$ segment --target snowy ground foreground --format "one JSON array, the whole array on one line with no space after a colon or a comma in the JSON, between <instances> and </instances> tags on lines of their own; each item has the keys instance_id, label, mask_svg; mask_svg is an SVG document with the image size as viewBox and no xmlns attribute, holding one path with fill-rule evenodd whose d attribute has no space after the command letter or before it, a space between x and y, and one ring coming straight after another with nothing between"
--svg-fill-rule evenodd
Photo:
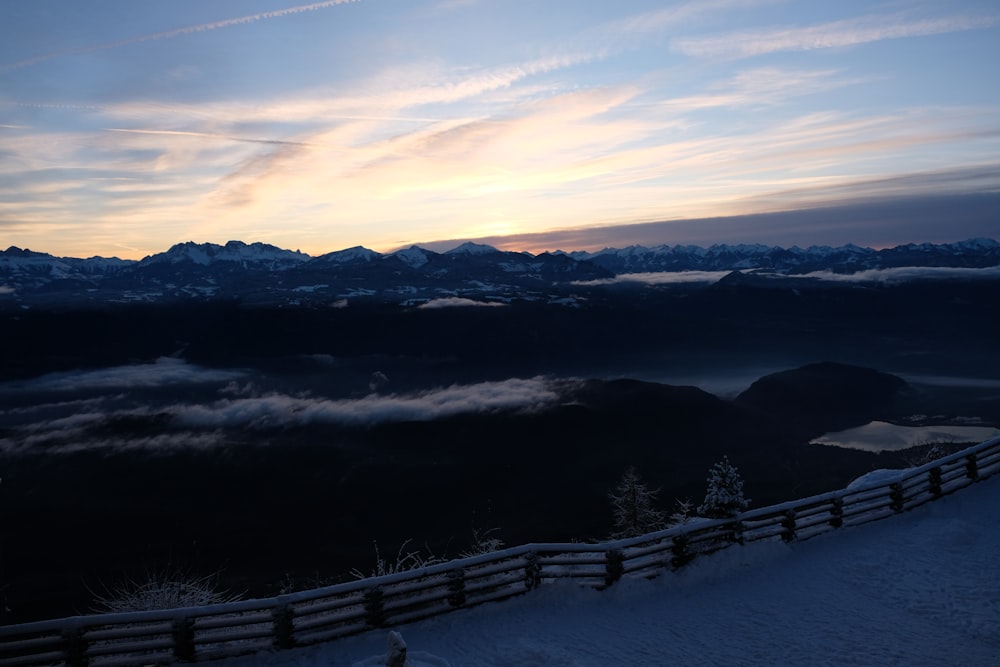
<instances>
[{"instance_id":1,"label":"snowy ground foreground","mask_svg":"<svg viewBox=\"0 0 1000 667\"><path fill-rule=\"evenodd\" d=\"M1000 480L998 476L903 515L788 545L779 541L732 548L651 581L622 581L604 593L582 588L577 584L551 585L514 600L481 606L394 628L407 642L411 667L513 665L517 666L724 665L967 665L1000 665ZM389 630L380 630L310 648L230 659L216 663L227 667L278 666L369 667L382 664Z\"/></svg>"}]
</instances>

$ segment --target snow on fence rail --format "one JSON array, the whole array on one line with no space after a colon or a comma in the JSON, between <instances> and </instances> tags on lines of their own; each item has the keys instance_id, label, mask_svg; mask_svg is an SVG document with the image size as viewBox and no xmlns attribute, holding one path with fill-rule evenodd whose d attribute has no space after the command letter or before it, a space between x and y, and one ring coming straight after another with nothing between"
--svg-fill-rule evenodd
<instances>
[{"instance_id":1,"label":"snow on fence rail","mask_svg":"<svg viewBox=\"0 0 1000 667\"><path fill-rule=\"evenodd\" d=\"M592 544L529 544L408 571L269 598L169 610L92 615L0 627L0 667L28 667L63 664L79 667L118 667L202 661L272 649L283 649L323 642L372 629L396 625L521 594L558 579L572 579L601 588L610 586L623 577L652 577L665 570L678 568L695 558L730 546L764 539L801 540L845 526L858 525L906 511L946 495L1000 471L1000 437L923 465L865 484L750 511L728 519L701 519L638 537Z\"/></svg>"}]
</instances>

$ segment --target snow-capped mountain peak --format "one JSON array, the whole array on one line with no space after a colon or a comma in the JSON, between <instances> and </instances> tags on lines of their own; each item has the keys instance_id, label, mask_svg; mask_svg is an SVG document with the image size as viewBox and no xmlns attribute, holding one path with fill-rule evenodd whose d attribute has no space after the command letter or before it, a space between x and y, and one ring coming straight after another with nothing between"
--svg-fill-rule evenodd
<instances>
[{"instance_id":1,"label":"snow-capped mountain peak","mask_svg":"<svg viewBox=\"0 0 1000 667\"><path fill-rule=\"evenodd\" d=\"M149 256L140 261L140 265L190 263L204 266L208 266L216 262L234 262L258 264L276 263L274 262L292 264L307 261L310 257L301 252L282 249L275 246L258 242L247 244L241 241L229 241L223 246L212 243L197 243L189 241L175 245L165 252Z\"/></svg>"},{"instance_id":2,"label":"snow-capped mountain peak","mask_svg":"<svg viewBox=\"0 0 1000 667\"><path fill-rule=\"evenodd\" d=\"M466 242L444 253L451 255L484 255L497 253L501 252L494 247L487 245L470 242Z\"/></svg>"},{"instance_id":3,"label":"snow-capped mountain peak","mask_svg":"<svg viewBox=\"0 0 1000 667\"><path fill-rule=\"evenodd\" d=\"M995 250L1000 248L1000 242L987 238L978 237L955 243L951 245L959 249L966 250L980 251L987 250Z\"/></svg>"},{"instance_id":4,"label":"snow-capped mountain peak","mask_svg":"<svg viewBox=\"0 0 1000 667\"><path fill-rule=\"evenodd\" d=\"M407 248L392 253L391 256L396 258L412 268L419 268L427 264L432 251L427 250L418 246L414 245Z\"/></svg>"},{"instance_id":5,"label":"snow-capped mountain peak","mask_svg":"<svg viewBox=\"0 0 1000 667\"><path fill-rule=\"evenodd\" d=\"M505 252L484 244L464 243L443 255L415 245L386 255L358 246L316 257L258 242L231 241L223 245L187 242L137 261L97 257L86 259L58 257L13 246L0 253L0 303L101 302L155 301L196 298L238 298L253 303L302 303L306 293L313 302L335 303L346 297L414 300L471 290L507 297L548 289L557 284L604 280L624 274L701 272L762 271L800 277L819 271L840 274L919 267L996 270L1000 265L1000 242L982 238L947 244L910 244L877 250L854 245L780 248L760 244L697 246L630 246L625 248L537 254ZM743 273L724 280L739 281Z\"/></svg>"},{"instance_id":6,"label":"snow-capped mountain peak","mask_svg":"<svg viewBox=\"0 0 1000 667\"><path fill-rule=\"evenodd\" d=\"M382 257L380 253L361 246L355 246L342 250L336 251L314 258L312 261L319 263L334 264L339 265L361 263L367 263L378 259Z\"/></svg>"}]
</instances>

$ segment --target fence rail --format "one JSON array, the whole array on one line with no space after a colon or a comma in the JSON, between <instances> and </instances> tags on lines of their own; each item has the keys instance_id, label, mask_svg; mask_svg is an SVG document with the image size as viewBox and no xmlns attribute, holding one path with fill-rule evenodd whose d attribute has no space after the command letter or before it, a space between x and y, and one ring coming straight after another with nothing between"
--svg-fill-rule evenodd
<instances>
[{"instance_id":1,"label":"fence rail","mask_svg":"<svg viewBox=\"0 0 1000 667\"><path fill-rule=\"evenodd\" d=\"M268 650L304 646L520 595L558 579L572 579L598 587L608 587L624 577L650 577L731 545L769 539L802 540L846 526L859 525L907 511L965 487L1000 471L1000 437L915 468L903 470L891 479L752 510L729 519L702 519L637 537L594 544L529 544L410 571L269 598L170 610L92 615L0 627L0 667L29 667L64 664L74 667L120 667L202 661Z\"/></svg>"}]
</instances>

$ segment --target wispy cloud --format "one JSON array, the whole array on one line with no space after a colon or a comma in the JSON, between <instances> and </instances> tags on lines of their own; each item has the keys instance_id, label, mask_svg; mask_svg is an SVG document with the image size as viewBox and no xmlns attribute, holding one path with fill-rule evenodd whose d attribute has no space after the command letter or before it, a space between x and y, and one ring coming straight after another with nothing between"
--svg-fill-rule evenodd
<instances>
[{"instance_id":1,"label":"wispy cloud","mask_svg":"<svg viewBox=\"0 0 1000 667\"><path fill-rule=\"evenodd\" d=\"M675 271L671 272L653 272L621 274L612 278L587 281L580 281L573 283L578 285L589 286L636 283L650 285L697 284L711 284L717 282L730 273L730 271Z\"/></svg>"},{"instance_id":2,"label":"wispy cloud","mask_svg":"<svg viewBox=\"0 0 1000 667\"><path fill-rule=\"evenodd\" d=\"M885 40L924 36L992 27L998 23L997 16L959 16L912 20L906 20L899 16L868 16L802 27L791 26L732 32L693 38L678 38L671 43L674 50L689 56L715 58L743 58L783 51L798 51L851 46Z\"/></svg>"},{"instance_id":3,"label":"wispy cloud","mask_svg":"<svg viewBox=\"0 0 1000 667\"><path fill-rule=\"evenodd\" d=\"M438 105L450 105L479 98L490 93L507 89L527 79L590 62L596 57L592 54L582 51L557 54L494 66L449 68L435 62L420 62L394 66L372 75L363 82L344 89L316 88L278 99L225 100L194 103L164 103L144 101L130 101L109 105L101 110L108 117L144 123L211 122L231 125L245 123L317 124L323 128L329 128L341 121L398 122L422 124L453 121L454 115L432 116L416 113L411 110ZM540 93L537 89L520 90L510 104ZM467 112L457 120L468 120Z\"/></svg>"},{"instance_id":4,"label":"wispy cloud","mask_svg":"<svg viewBox=\"0 0 1000 667\"><path fill-rule=\"evenodd\" d=\"M117 48L132 44L168 39L201 32L205 32L234 26L248 24L263 20L327 8L337 5L361 1L359 0L324 0L324 1L217 21L193 25L171 30L148 34L106 43L92 45L42 54L5 65L0 65L0 72L10 71L62 56L82 54Z\"/></svg>"},{"instance_id":5,"label":"wispy cloud","mask_svg":"<svg viewBox=\"0 0 1000 667\"><path fill-rule=\"evenodd\" d=\"M846 274L823 271L812 272L799 277L812 278L832 282L874 283L893 284L917 281L932 280L994 280L1000 278L1000 267L975 268L953 267L897 267L895 268L867 270Z\"/></svg>"},{"instance_id":6,"label":"wispy cloud","mask_svg":"<svg viewBox=\"0 0 1000 667\"><path fill-rule=\"evenodd\" d=\"M443 387L405 394L373 394L357 399L333 399L275 393L252 395L254 389L251 385L227 387L222 392L227 398L208 403L182 403L135 405L131 402L106 401L100 409L80 410L82 406L49 404L45 409L21 410L14 417L15 425L5 429L4 437L0 438L0 452L15 454L42 452L50 454L94 450L142 450L155 451L185 448L223 447L231 441L224 434L245 429L278 429L306 427L317 424L360 426L403 421L429 421L469 413L489 413L540 409L559 401L561 380L557 383L539 377Z\"/></svg>"},{"instance_id":7,"label":"wispy cloud","mask_svg":"<svg viewBox=\"0 0 1000 667\"><path fill-rule=\"evenodd\" d=\"M92 451L121 453L136 452L155 454L186 450L207 450L219 448L227 444L223 436L215 432L198 432L184 431L159 433L154 435L132 436L118 436L96 435L83 430L63 429L54 429L28 436L0 438L0 452L9 455L27 455L43 453L47 456L58 455L70 455L75 453Z\"/></svg>"},{"instance_id":8,"label":"wispy cloud","mask_svg":"<svg viewBox=\"0 0 1000 667\"><path fill-rule=\"evenodd\" d=\"M419 309L434 309L458 307L498 307L507 305L499 302L487 302L458 297L445 297L431 300L418 306Z\"/></svg>"},{"instance_id":9,"label":"wispy cloud","mask_svg":"<svg viewBox=\"0 0 1000 667\"><path fill-rule=\"evenodd\" d=\"M772 106L783 103L792 98L826 92L863 82L858 78L846 77L836 70L826 69L820 70L780 67L761 67L740 71L729 79L709 85L704 93L667 99L660 104L662 108L678 114L690 114L704 109L726 107L730 108Z\"/></svg>"},{"instance_id":10,"label":"wispy cloud","mask_svg":"<svg viewBox=\"0 0 1000 667\"><path fill-rule=\"evenodd\" d=\"M244 371L205 368L190 364L180 359L163 357L153 363L114 367L94 370L51 373L34 379L0 384L0 393L17 392L65 392L86 389L103 389L144 388L185 384L223 382L245 376Z\"/></svg>"},{"instance_id":11,"label":"wispy cloud","mask_svg":"<svg viewBox=\"0 0 1000 667\"><path fill-rule=\"evenodd\" d=\"M441 11L450 11L463 8L475 6L479 4L480 0L442 0L434 5L433 9Z\"/></svg>"},{"instance_id":12,"label":"wispy cloud","mask_svg":"<svg viewBox=\"0 0 1000 667\"><path fill-rule=\"evenodd\" d=\"M279 394L248 398L228 399L209 405L184 406L172 409L177 423L184 426L202 428L242 427L259 428L276 428L317 423L364 424L404 421L427 421L467 413L535 409L557 400L559 395L545 378L519 379L515 378L503 381L451 386L412 394L386 395L372 394L363 398L338 400L296 397Z\"/></svg>"},{"instance_id":13,"label":"wispy cloud","mask_svg":"<svg viewBox=\"0 0 1000 667\"><path fill-rule=\"evenodd\" d=\"M252 143L282 145L307 146L307 143L292 141L257 138L239 137L216 133L188 131L145 129L108 128L104 131L113 132L140 134L157 135L171 137L192 137Z\"/></svg>"},{"instance_id":14,"label":"wispy cloud","mask_svg":"<svg viewBox=\"0 0 1000 667\"><path fill-rule=\"evenodd\" d=\"M581 37L603 49L614 47L615 49L635 47L634 40L645 35L661 33L683 24L690 23L703 17L715 15L719 13L779 4L786 0L696 0L637 14L621 19L612 21L585 33Z\"/></svg>"}]
</instances>

